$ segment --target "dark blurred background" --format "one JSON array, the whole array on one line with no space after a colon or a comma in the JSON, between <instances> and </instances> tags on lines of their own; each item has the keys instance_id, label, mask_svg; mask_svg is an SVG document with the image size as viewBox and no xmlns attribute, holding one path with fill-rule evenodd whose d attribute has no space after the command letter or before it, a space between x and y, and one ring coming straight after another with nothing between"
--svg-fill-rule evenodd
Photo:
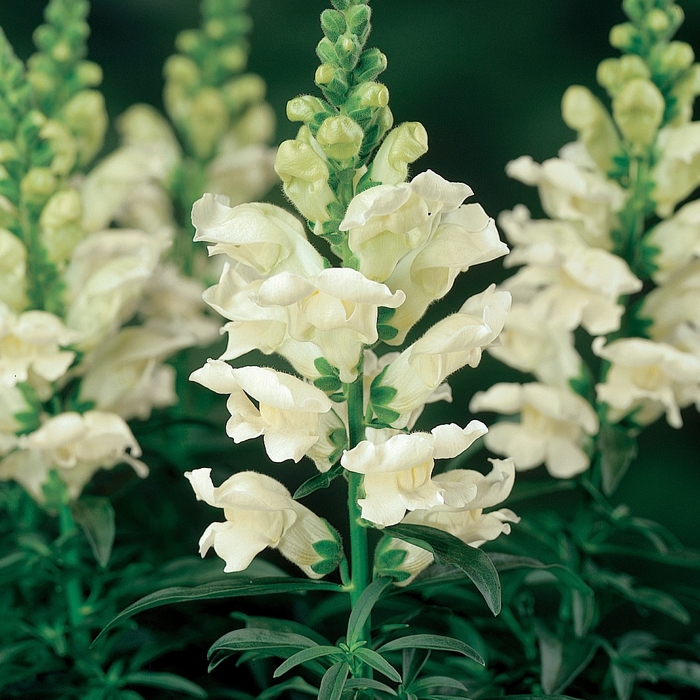
<instances>
[{"instance_id":1,"label":"dark blurred background","mask_svg":"<svg viewBox=\"0 0 700 700\"><path fill-rule=\"evenodd\" d=\"M539 161L552 156L574 135L560 119L560 98L569 84L584 84L603 97L595 82L596 66L603 58L616 55L607 40L610 27L624 19L617 0L374 0L374 31L369 43L388 54L389 70L381 77L391 91L391 106L397 122L421 120L430 135L430 151L417 165L418 171L431 168L447 178L468 183L475 190L475 197L492 216L522 201L538 213L536 192L519 183L509 181L503 172L506 162L525 153ZM139 100L160 106L161 66L171 52L176 32L198 24L198 0L94 0L91 21L90 58L103 66L105 77L103 86L112 118ZM682 431L674 431L661 421L644 432L640 444L641 457L620 487L616 500L628 503L639 514L668 524L686 544L700 544L700 531L697 506L700 489L699 422L697 412L685 410L686 425ZM269 87L269 98L279 117L278 140L292 136L296 128L284 119L284 103L295 95L314 91L313 74L318 63L313 50L321 35L317 19L329 0L252 0L250 11L255 23L249 68L263 76ZM41 21L44 0L0 0L0 22L20 57L25 58L32 52L31 32ZM468 417L467 404L474 391L515 375L487 357L479 370L463 371L452 380L455 398L450 414L434 411L428 417L463 421ZM502 277L500 262L466 274L448 299L435 306L431 320L459 307L466 295L480 290L493 279ZM682 0L687 19L678 36L700 50L700 0Z\"/></svg>"}]
</instances>

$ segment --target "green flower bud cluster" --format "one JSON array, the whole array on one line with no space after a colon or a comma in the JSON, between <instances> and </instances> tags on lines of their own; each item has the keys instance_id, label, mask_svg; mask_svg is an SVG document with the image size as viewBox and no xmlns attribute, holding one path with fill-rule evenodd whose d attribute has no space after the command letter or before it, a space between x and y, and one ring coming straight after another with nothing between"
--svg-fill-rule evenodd
<instances>
[{"instance_id":1,"label":"green flower bud cluster","mask_svg":"<svg viewBox=\"0 0 700 700\"><path fill-rule=\"evenodd\" d=\"M292 99L286 107L289 120L303 124L294 140L281 143L275 167L283 182L284 191L305 218L314 232L328 241L332 250L346 264L353 265L353 259L347 246L346 234L338 229L350 202L357 193L379 184L396 184L406 179L409 165L427 151L427 138L420 124L401 125L384 141L393 124L387 88L375 79L388 67L385 55L376 48L364 48L371 29L371 10L367 0L333 0L333 9L326 9L321 16L321 26L324 36L315 49L321 63L316 72L315 81L325 100L308 94ZM379 146L379 150L372 162L372 155Z\"/></svg>"},{"instance_id":2,"label":"green flower bud cluster","mask_svg":"<svg viewBox=\"0 0 700 700\"><path fill-rule=\"evenodd\" d=\"M202 4L202 21L200 29L183 31L177 36L176 45L179 53L170 57L164 67L166 81L164 99L167 112L180 133L188 149L198 161L207 162L216 155L221 141L225 136L232 136L239 145L265 142L271 137L274 127L274 117L270 107L265 102L265 83L260 77L252 74L242 74L246 67L248 55L248 44L244 36L251 30L251 20L245 12L248 0L205 0Z\"/></svg>"}]
</instances>

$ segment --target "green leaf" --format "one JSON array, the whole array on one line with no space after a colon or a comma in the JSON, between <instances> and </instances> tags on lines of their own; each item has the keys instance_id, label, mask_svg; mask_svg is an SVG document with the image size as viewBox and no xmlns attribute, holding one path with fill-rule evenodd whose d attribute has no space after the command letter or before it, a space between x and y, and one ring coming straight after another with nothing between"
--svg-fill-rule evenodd
<instances>
[{"instance_id":1,"label":"green leaf","mask_svg":"<svg viewBox=\"0 0 700 700\"><path fill-rule=\"evenodd\" d=\"M600 639L593 637L579 639L573 638L559 639L543 626L538 624L535 631L540 645L541 673L541 683L545 693L557 693L565 690L590 663L600 645Z\"/></svg>"},{"instance_id":2,"label":"green leaf","mask_svg":"<svg viewBox=\"0 0 700 700\"><path fill-rule=\"evenodd\" d=\"M386 577L380 577L370 584L362 593L351 612L348 622L347 633L347 644L351 647L358 642L362 635L362 631L369 617L374 606L381 596L384 591L391 582L391 579Z\"/></svg>"},{"instance_id":3,"label":"green leaf","mask_svg":"<svg viewBox=\"0 0 700 700\"><path fill-rule=\"evenodd\" d=\"M384 532L431 552L439 563L453 564L463 571L473 582L484 598L490 610L496 615L501 611L501 586L497 571L491 559L481 550L471 547L449 533L425 526L400 524L385 528Z\"/></svg>"},{"instance_id":4,"label":"green leaf","mask_svg":"<svg viewBox=\"0 0 700 700\"><path fill-rule=\"evenodd\" d=\"M332 658L334 656L340 656L333 661L340 660L343 654L337 647L324 645L324 646L309 647L294 654L281 664L275 670L273 675L274 679L280 676L299 665L306 663L308 661L327 656Z\"/></svg>"},{"instance_id":5,"label":"green leaf","mask_svg":"<svg viewBox=\"0 0 700 700\"><path fill-rule=\"evenodd\" d=\"M296 677L283 683L268 688L258 695L256 700L272 700L289 691L293 691L305 693L317 698L318 688L310 684L300 677Z\"/></svg>"},{"instance_id":6,"label":"green leaf","mask_svg":"<svg viewBox=\"0 0 700 700\"><path fill-rule=\"evenodd\" d=\"M432 688L448 688L468 692L467 687L457 680L449 677L441 676L432 676L428 677L424 677L410 685L410 691L415 693L422 691L426 691Z\"/></svg>"},{"instance_id":7,"label":"green leaf","mask_svg":"<svg viewBox=\"0 0 700 700\"><path fill-rule=\"evenodd\" d=\"M638 452L636 437L636 432L617 425L613 426L604 423L601 427L598 439L598 446L601 457L600 461L603 493L608 497L615 491Z\"/></svg>"},{"instance_id":8,"label":"green leaf","mask_svg":"<svg viewBox=\"0 0 700 700\"><path fill-rule=\"evenodd\" d=\"M342 586L328 581L271 577L254 579L248 578L240 578L232 576L232 581L219 581L192 587L170 587L145 596L128 607L111 620L93 642L93 646L108 631L121 622L140 612L160 606L183 602L206 600L258 595L267 595L283 593L297 593L313 590L342 592Z\"/></svg>"},{"instance_id":9,"label":"green leaf","mask_svg":"<svg viewBox=\"0 0 700 700\"><path fill-rule=\"evenodd\" d=\"M326 472L317 474L312 477L300 485L292 496L296 500L303 498L318 490L326 488L339 476L344 472L343 468L339 463Z\"/></svg>"},{"instance_id":10,"label":"green leaf","mask_svg":"<svg viewBox=\"0 0 700 700\"><path fill-rule=\"evenodd\" d=\"M209 666L209 672L217 666L225 659L235 653L252 650L264 650L285 656L289 649L299 649L319 647L315 641L305 636L294 633L268 630L261 628L243 628L228 633L219 638L210 648L208 652Z\"/></svg>"},{"instance_id":11,"label":"green leaf","mask_svg":"<svg viewBox=\"0 0 700 700\"><path fill-rule=\"evenodd\" d=\"M401 676L395 668L376 651L363 647L354 649L353 654L362 661L369 666L397 683L401 683Z\"/></svg>"},{"instance_id":12,"label":"green leaf","mask_svg":"<svg viewBox=\"0 0 700 700\"><path fill-rule=\"evenodd\" d=\"M363 689L364 688L376 690L386 693L392 696L396 697L397 693L390 687L385 684L373 679L363 678L352 678L347 681L345 685L345 690Z\"/></svg>"},{"instance_id":13,"label":"green leaf","mask_svg":"<svg viewBox=\"0 0 700 700\"><path fill-rule=\"evenodd\" d=\"M449 637L439 635L425 634L418 634L414 635L410 635L393 640L385 644L377 650L380 653L398 650L416 648L456 652L468 657L483 666L485 663L480 654L470 646L459 640Z\"/></svg>"},{"instance_id":14,"label":"green leaf","mask_svg":"<svg viewBox=\"0 0 700 700\"><path fill-rule=\"evenodd\" d=\"M93 555L100 566L104 568L109 562L116 532L115 519L115 512L108 498L84 496L71 505L71 512L75 520L81 527L90 545Z\"/></svg>"},{"instance_id":15,"label":"green leaf","mask_svg":"<svg viewBox=\"0 0 700 700\"><path fill-rule=\"evenodd\" d=\"M349 674L349 665L345 662L338 662L329 668L322 679L318 694L318 700L340 700Z\"/></svg>"},{"instance_id":16,"label":"green leaf","mask_svg":"<svg viewBox=\"0 0 700 700\"><path fill-rule=\"evenodd\" d=\"M208 698L207 692L198 685L178 675L165 672L148 672L138 672L127 675L122 680L127 684L139 685L160 688L166 690L181 692L196 698Z\"/></svg>"},{"instance_id":17,"label":"green leaf","mask_svg":"<svg viewBox=\"0 0 700 700\"><path fill-rule=\"evenodd\" d=\"M545 564L536 559L528 557L498 553L492 553L488 555L499 572L522 568L539 570L548 572L561 583L564 587L576 589L586 596L592 597L595 593L585 582L582 578L569 568L561 564Z\"/></svg>"}]
</instances>

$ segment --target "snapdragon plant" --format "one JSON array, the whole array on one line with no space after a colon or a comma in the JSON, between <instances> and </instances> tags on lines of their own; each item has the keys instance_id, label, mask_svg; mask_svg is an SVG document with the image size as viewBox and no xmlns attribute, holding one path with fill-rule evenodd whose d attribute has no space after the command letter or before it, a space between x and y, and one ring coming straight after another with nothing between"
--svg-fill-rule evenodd
<instances>
[{"instance_id":1,"label":"snapdragon plant","mask_svg":"<svg viewBox=\"0 0 700 700\"><path fill-rule=\"evenodd\" d=\"M500 585L494 564L476 547L507 532L518 517L508 509L483 512L505 500L513 485L513 460L494 460L489 474L463 469L436 469L436 460L455 459L488 430L482 422L440 425L427 432L413 430L425 404L451 398L446 378L464 365L478 366L483 350L497 339L510 305L510 294L489 287L407 345L406 336L430 304L448 294L458 273L507 253L493 222L477 203L462 204L473 193L467 185L448 182L430 170L409 178L409 166L427 151L427 134L419 122L394 125L387 88L376 80L386 67L386 56L367 45L372 11L366 1L337 0L320 17L324 35L316 49L321 62L314 77L321 96L303 95L288 102L287 117L301 124L296 138L280 144L275 163L285 194L306 222L277 206L260 203L232 205L226 197L208 193L193 205L194 240L209 243L209 254L225 259L220 281L205 292L204 300L227 319L228 344L224 353L193 373L191 379L228 398L226 431L236 444L262 435L268 457L276 464L310 457L319 472L292 493L279 480L254 471L238 471L216 487L207 467L186 474L198 499L223 510L224 520L209 525L199 543L203 557L213 547L232 580L188 589L168 589L139 600L114 621L163 603L197 599L307 591L329 593L321 608L349 610L341 635L328 637L298 621L247 618L247 626L224 635L210 647L210 669L237 652L250 661L281 657L272 677L302 674L267 689L266 698L294 689L324 698L465 696L467 690L459 678L420 672L431 652L453 652L483 664L482 656L455 633L397 634L406 623L390 624L387 614L400 589L407 598L416 576L437 561L437 580L472 579L494 615L500 610ZM328 522L301 503L306 497L337 482L346 483L347 522ZM255 578L243 572L266 547L276 549L309 577ZM277 356L283 367L230 365L252 351ZM412 618L408 598L402 602L400 620ZM331 633L336 621L322 620ZM307 233L319 239L314 248Z\"/></svg>"}]
</instances>

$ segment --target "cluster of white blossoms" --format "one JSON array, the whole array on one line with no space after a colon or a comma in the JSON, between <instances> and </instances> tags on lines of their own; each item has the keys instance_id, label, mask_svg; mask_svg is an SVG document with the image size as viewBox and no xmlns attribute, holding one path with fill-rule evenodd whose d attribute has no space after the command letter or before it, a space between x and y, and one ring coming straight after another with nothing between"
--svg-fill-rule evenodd
<instances>
[{"instance_id":1,"label":"cluster of white blossoms","mask_svg":"<svg viewBox=\"0 0 700 700\"><path fill-rule=\"evenodd\" d=\"M586 87L572 86L563 97L563 118L578 134L578 140L562 148L559 157L538 164L526 155L508 164L508 175L538 188L542 207L549 219L535 220L523 205L503 214L500 222L513 248L504 264L523 267L502 286L513 294L513 307L499 345L489 350L495 357L520 371L533 374L537 382L525 384L499 384L473 398L471 409L521 415L519 422L499 423L486 437L487 446L498 454L512 456L518 469L529 469L544 463L552 476L567 479L588 469L601 417L606 425L637 431L665 413L671 426L681 426L680 409L694 403L700 409L700 212L696 201L675 209L700 183L700 123L691 121L693 100L700 91L700 69L688 44L670 40L683 19L681 10L671 2L665 9L643 9L641 4L629 3L626 9L631 21L613 28L610 41L625 53L621 58L604 60L597 77L612 99L612 114ZM573 344L579 327L592 336L591 351L601 359L600 380L591 391L589 373ZM661 220L649 230L645 230L651 216Z\"/></svg>"},{"instance_id":2,"label":"cluster of white blossoms","mask_svg":"<svg viewBox=\"0 0 700 700\"><path fill-rule=\"evenodd\" d=\"M225 260L219 282L204 293L206 302L228 320L221 330L229 336L225 353L192 374L191 379L228 398L228 434L237 443L262 435L268 456L274 463L310 457L320 472L362 481L355 502L366 525L383 528L406 522L420 522L454 534L469 544L479 544L507 531L516 517L509 510L481 513L507 497L515 477L512 460L496 461L490 476L460 469L434 475L435 461L457 457L488 431L482 422L441 425L428 432L411 432L426 402L452 399L446 377L466 365L477 366L484 348L493 344L503 327L510 304L510 293L491 288L467 300L459 311L437 323L402 351L376 355L381 342L399 347L430 304L447 294L459 272L507 253L493 222L478 204L463 203L473 193L467 185L449 182L429 170L408 180L408 165L427 151L427 136L421 124L405 123L392 130L387 88L373 80L385 67L385 57L375 50L360 50L369 30L369 7L360 1L343 4L344 10L327 10L321 19L326 37L318 47L323 62L315 77L328 101L304 95L288 103L289 118L304 122L296 138L281 144L275 165L286 193L316 235L325 239L342 264L335 268L308 240L303 223L280 207L259 203L233 205L224 197L207 194L192 207L196 241L209 243L209 254ZM232 476L215 489L208 469L188 474L198 498L223 509L226 522L212 524L199 543L203 555L212 545L231 571L241 570L261 549L274 546L311 576L334 569L342 553L336 533L323 521L291 498L285 488L270 478L246 472ZM416 566L411 545L390 539L392 548L404 554L391 557L391 571L404 580L431 562L425 558ZM227 363L254 350L282 358L295 374L268 367L233 367ZM331 39L355 58L339 59L338 48L324 52Z\"/></svg>"},{"instance_id":3,"label":"cluster of white blossoms","mask_svg":"<svg viewBox=\"0 0 700 700\"><path fill-rule=\"evenodd\" d=\"M139 460L140 449L126 421L149 418L152 410L176 404L175 368L165 362L183 348L211 343L218 335L218 325L207 313L201 295L205 284L183 274L171 256L180 226L174 211L179 200L201 196L203 185L241 200L266 190L273 176L271 151L263 145L273 125L259 78L243 75L224 83L218 92L201 77L212 52L229 67L226 76L242 71L247 56L240 43L232 42L228 28L200 47L201 66L181 54L168 63L167 103L177 125L211 142L181 145L167 121L148 106L134 106L118 121L123 145L91 168L90 164L102 147L107 121L103 98L95 88L102 78L99 67L84 60L87 5L52 0L47 9L47 24L36 34L39 50L24 67L0 37L0 113L0 385L0 479L20 482L38 502L44 500L43 488L54 471L62 478L68 497L75 500L96 470L127 462L143 477L148 470ZM218 130L201 128L211 117L211 103L225 99L228 111ZM202 33L190 31L178 40L185 51ZM220 44L228 46L230 55L223 56ZM201 158L187 159L188 148ZM218 5L207 12L224 12Z\"/></svg>"}]
</instances>

